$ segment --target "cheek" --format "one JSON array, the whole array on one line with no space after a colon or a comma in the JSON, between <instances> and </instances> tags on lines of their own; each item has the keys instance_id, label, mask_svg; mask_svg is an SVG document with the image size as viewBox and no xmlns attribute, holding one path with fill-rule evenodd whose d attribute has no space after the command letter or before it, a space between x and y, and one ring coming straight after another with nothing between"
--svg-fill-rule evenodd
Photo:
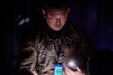
<instances>
[{"instance_id":1,"label":"cheek","mask_svg":"<svg viewBox=\"0 0 113 75\"><path fill-rule=\"evenodd\" d=\"M55 24L56 21L54 20L46 20L48 25L52 25Z\"/></svg>"},{"instance_id":2,"label":"cheek","mask_svg":"<svg viewBox=\"0 0 113 75\"><path fill-rule=\"evenodd\" d=\"M61 19L61 23L64 25L67 19L63 19L62 21Z\"/></svg>"},{"instance_id":3,"label":"cheek","mask_svg":"<svg viewBox=\"0 0 113 75\"><path fill-rule=\"evenodd\" d=\"M50 20L46 20L48 25L51 29L54 27L55 23L55 21Z\"/></svg>"}]
</instances>

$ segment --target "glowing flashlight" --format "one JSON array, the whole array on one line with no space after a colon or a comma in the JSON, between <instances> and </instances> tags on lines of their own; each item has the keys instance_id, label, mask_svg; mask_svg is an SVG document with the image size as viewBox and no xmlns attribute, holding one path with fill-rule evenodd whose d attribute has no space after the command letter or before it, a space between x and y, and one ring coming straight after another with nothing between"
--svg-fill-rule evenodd
<instances>
[{"instance_id":1,"label":"glowing flashlight","mask_svg":"<svg viewBox=\"0 0 113 75\"><path fill-rule=\"evenodd\" d=\"M76 61L72 59L70 59L66 62L66 66L70 69L74 71L76 71L76 66L77 68Z\"/></svg>"}]
</instances>

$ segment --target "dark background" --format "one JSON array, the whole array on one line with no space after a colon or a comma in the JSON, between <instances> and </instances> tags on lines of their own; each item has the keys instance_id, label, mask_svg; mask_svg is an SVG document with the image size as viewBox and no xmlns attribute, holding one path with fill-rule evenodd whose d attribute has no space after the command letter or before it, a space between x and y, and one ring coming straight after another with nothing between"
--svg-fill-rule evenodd
<instances>
[{"instance_id":1,"label":"dark background","mask_svg":"<svg viewBox=\"0 0 113 75\"><path fill-rule=\"evenodd\" d=\"M18 51L22 37L23 33L31 30L36 24L40 22L41 18L43 18L40 8L40 0L21 0L7 1L5 0L1 2L2 6L0 6L1 7L1 11L0 17L1 15L0 35L0 56L1 64L0 64L2 67L0 68L6 72L3 73L10 73L11 71L15 71L17 66L17 61ZM102 49L107 49L113 51L113 2L108 0L71 0L71 6L70 19L71 20L79 24L86 29L91 36L93 40L97 50ZM29 20L27 23L27 21L22 24L18 24L22 21L23 18L24 22L27 18Z\"/></svg>"}]
</instances>

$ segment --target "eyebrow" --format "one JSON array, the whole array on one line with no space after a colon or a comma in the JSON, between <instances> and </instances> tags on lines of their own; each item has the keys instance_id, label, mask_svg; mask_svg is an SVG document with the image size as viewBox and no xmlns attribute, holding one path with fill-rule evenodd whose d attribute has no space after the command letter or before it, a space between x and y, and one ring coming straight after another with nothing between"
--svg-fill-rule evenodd
<instances>
[{"instance_id":1,"label":"eyebrow","mask_svg":"<svg viewBox=\"0 0 113 75\"><path fill-rule=\"evenodd\" d=\"M64 13L62 14L59 15L66 16L67 16L67 13ZM51 16L55 16L59 14L57 14L48 14Z\"/></svg>"}]
</instances>

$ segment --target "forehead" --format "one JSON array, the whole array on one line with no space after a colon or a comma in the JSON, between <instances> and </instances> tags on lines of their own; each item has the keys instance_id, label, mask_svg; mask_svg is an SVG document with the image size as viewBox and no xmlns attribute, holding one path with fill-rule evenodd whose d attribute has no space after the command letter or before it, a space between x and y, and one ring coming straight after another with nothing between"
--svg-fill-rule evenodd
<instances>
[{"instance_id":1,"label":"forehead","mask_svg":"<svg viewBox=\"0 0 113 75\"><path fill-rule=\"evenodd\" d=\"M48 10L47 13L49 15L66 15L68 11L68 9L50 9L52 10Z\"/></svg>"}]
</instances>

